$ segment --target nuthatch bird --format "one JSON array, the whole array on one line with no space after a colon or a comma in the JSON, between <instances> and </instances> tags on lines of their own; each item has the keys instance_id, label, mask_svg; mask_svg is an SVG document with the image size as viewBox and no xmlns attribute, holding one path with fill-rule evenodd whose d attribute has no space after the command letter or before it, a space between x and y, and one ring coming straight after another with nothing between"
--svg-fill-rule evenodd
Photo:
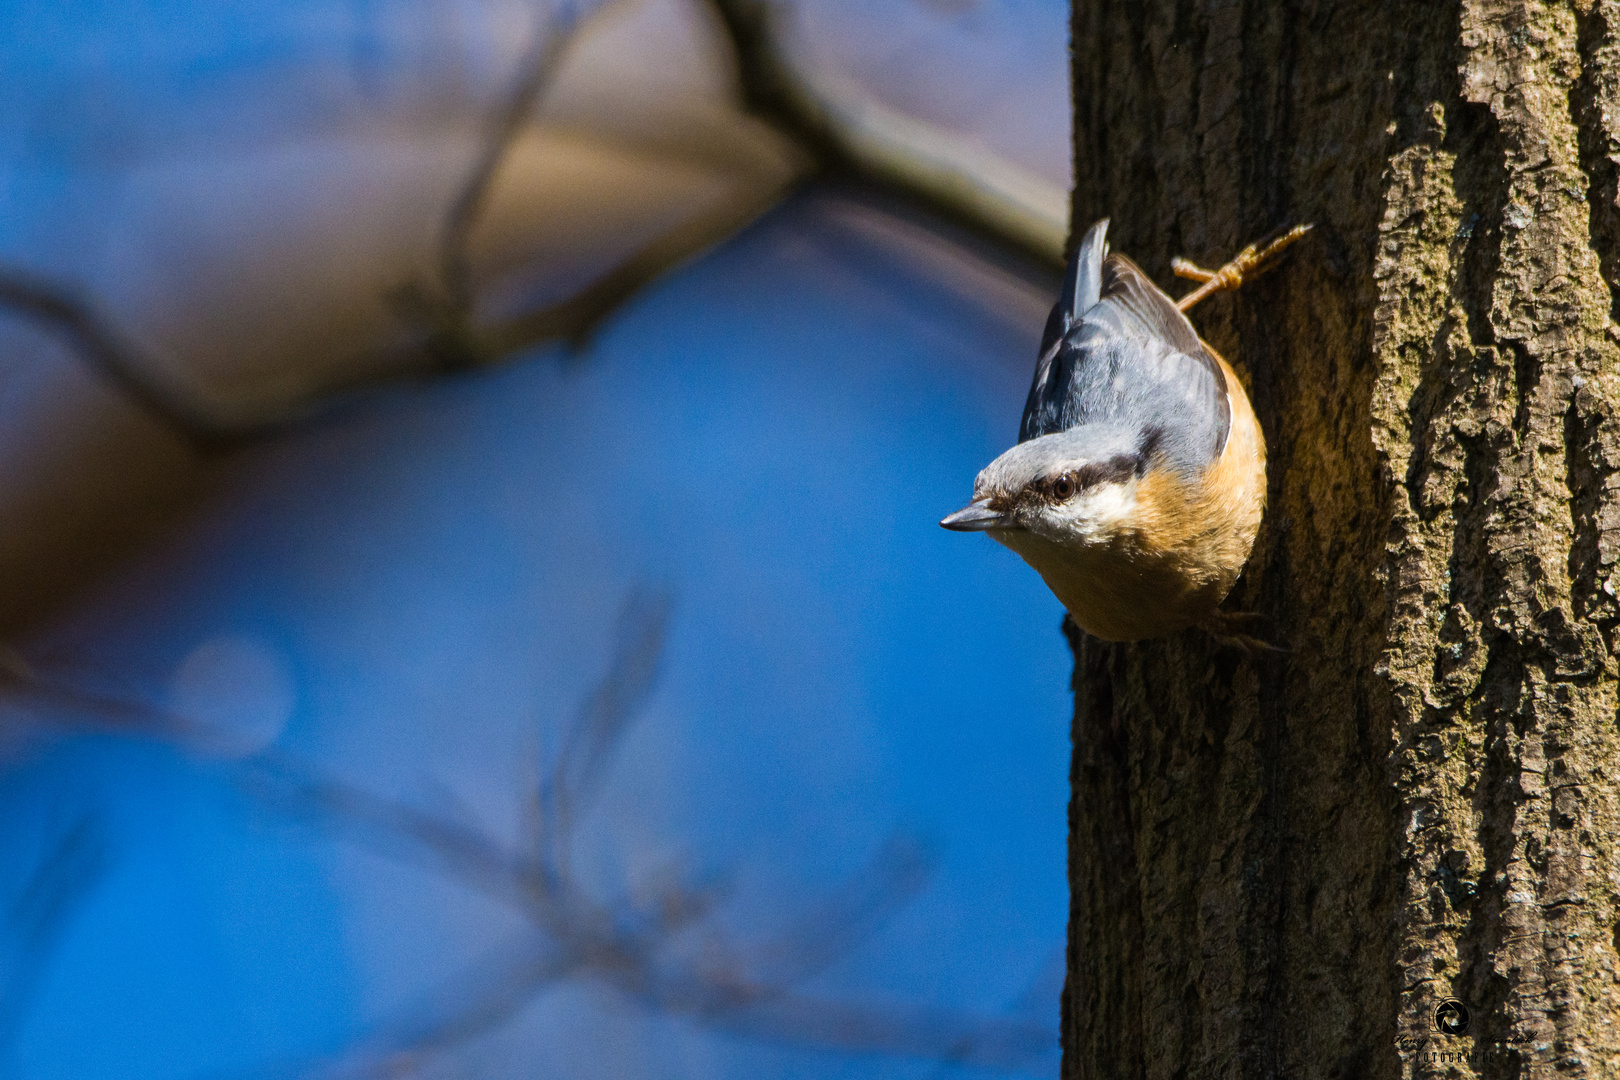
<instances>
[{"instance_id":1,"label":"nuthatch bird","mask_svg":"<svg viewBox=\"0 0 1620 1080\"><path fill-rule=\"evenodd\" d=\"M1167 635L1196 624L1226 638L1229 619L1217 610L1243 568L1257 534L1265 504L1265 440L1243 387L1227 362L1201 340L1183 312L1206 296L1232 287L1310 228L1298 226L1262 249L1255 244L1214 274L1177 259L1174 272L1204 283L1177 304L1124 255L1107 253L1105 218L1085 233L1069 266L1061 296L1048 320L1017 443L978 474L971 504L940 522L948 530L987 532L1035 568L1081 629L1100 639L1124 641Z\"/></svg>"}]
</instances>

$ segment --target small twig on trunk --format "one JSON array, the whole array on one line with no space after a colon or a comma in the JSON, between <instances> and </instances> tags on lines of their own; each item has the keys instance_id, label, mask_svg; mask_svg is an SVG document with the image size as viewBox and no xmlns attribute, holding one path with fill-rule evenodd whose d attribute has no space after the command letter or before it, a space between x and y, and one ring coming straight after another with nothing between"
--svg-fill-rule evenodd
<instances>
[{"instance_id":1,"label":"small twig on trunk","mask_svg":"<svg viewBox=\"0 0 1620 1080\"><path fill-rule=\"evenodd\" d=\"M1199 288L1177 301L1178 309L1185 312L1215 292L1236 290L1248 279L1267 271L1284 250L1300 239L1314 227L1308 223L1276 232L1258 242L1249 245L1216 271L1206 270L1181 257L1172 259L1172 271L1176 276L1200 282Z\"/></svg>"}]
</instances>

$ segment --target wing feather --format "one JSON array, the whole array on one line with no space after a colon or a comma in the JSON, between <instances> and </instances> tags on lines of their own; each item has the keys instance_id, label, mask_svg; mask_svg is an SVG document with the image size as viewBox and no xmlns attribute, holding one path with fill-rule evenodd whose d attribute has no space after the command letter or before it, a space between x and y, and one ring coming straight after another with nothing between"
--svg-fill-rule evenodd
<instances>
[{"instance_id":1,"label":"wing feather","mask_svg":"<svg viewBox=\"0 0 1620 1080\"><path fill-rule=\"evenodd\" d=\"M1189 470L1201 469L1220 456L1230 430L1231 409L1225 375L1182 312L1133 262L1118 253L1101 261L1100 299L1075 319L1070 296L1061 298L1049 321L1020 431L1020 442L1091 423L1106 423L1135 430L1173 465Z\"/></svg>"}]
</instances>

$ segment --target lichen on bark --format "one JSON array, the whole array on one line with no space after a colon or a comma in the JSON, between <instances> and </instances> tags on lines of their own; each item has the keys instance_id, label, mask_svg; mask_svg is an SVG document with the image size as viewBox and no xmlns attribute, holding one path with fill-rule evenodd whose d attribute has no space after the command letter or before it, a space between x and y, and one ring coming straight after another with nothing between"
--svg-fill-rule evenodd
<instances>
[{"instance_id":1,"label":"lichen on bark","mask_svg":"<svg viewBox=\"0 0 1620 1080\"><path fill-rule=\"evenodd\" d=\"M1076 224L1110 213L1117 244L1162 278L1173 254L1210 261L1285 221L1315 220L1317 237L1280 271L1197 313L1205 337L1245 366L1271 447L1268 520L1231 606L1261 612L1286 653L1242 658L1192 635L1115 647L1077 636L1070 977L1064 1008L1065 1076L1602 1076L1620 1072L1617 670L1614 655L1620 546L1620 335L1613 320L1620 255L1620 0L1565 6L1518 2L1318 3L1194 0L1161 6L1079 0L1075 8ZM1449 997L1470 1009L1467 1035L1437 1031L1433 1011Z\"/></svg>"}]
</instances>

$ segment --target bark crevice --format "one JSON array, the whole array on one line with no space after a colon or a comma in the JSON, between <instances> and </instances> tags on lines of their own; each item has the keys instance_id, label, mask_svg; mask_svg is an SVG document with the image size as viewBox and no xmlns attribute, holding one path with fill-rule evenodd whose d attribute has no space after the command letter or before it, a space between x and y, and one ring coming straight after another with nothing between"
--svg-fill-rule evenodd
<instances>
[{"instance_id":1,"label":"bark crevice","mask_svg":"<svg viewBox=\"0 0 1620 1080\"><path fill-rule=\"evenodd\" d=\"M1620 144L1616 138L1616 124L1620 118L1613 115L1614 106L1620 101L1620 46L1615 37L1613 19L1617 12L1611 3L1576 9L1577 44L1582 72L1574 87L1573 102L1579 141L1581 166L1590 179L1585 195L1589 213L1589 229L1610 294L1610 321L1620 321L1620 201Z\"/></svg>"}]
</instances>

